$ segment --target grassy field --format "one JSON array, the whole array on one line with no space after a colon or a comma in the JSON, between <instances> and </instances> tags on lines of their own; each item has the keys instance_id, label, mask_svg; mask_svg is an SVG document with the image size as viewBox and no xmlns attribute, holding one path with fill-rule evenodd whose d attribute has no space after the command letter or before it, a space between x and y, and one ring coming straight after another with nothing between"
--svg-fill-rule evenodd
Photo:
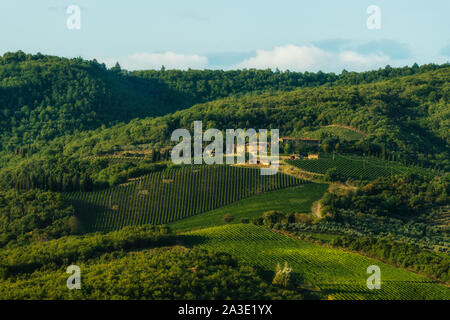
<instances>
[{"instance_id":1,"label":"grassy field","mask_svg":"<svg viewBox=\"0 0 450 320\"><path fill-rule=\"evenodd\" d=\"M326 127L322 127L318 129L313 131L309 131L302 133L302 136L308 137L316 139L321 139L322 133L325 133L340 137L340 139L345 140L351 141L354 140L359 140L363 138L364 134L358 131L343 127L335 126L328 126Z\"/></svg>"},{"instance_id":2,"label":"grassy field","mask_svg":"<svg viewBox=\"0 0 450 320\"><path fill-rule=\"evenodd\" d=\"M422 276L360 255L336 249L321 246L285 236L279 233L249 224L235 224L193 231L186 233L186 240L189 244L229 253L245 261L262 269L268 278L272 277L277 264L288 262L290 267L304 279L307 285L319 288L326 298L343 299L450 299L450 288L443 285L437 284ZM378 265L381 270L381 290L369 290L365 284L369 276L366 271L369 265Z\"/></svg>"},{"instance_id":3,"label":"grassy field","mask_svg":"<svg viewBox=\"0 0 450 320\"><path fill-rule=\"evenodd\" d=\"M159 224L165 224L204 212L209 211L254 195L303 184L303 180L287 175L278 173L272 176L262 176L259 169L227 166L201 166L173 168L150 174L113 188L89 192L74 192L66 195L74 206L85 232L117 230L126 225Z\"/></svg>"},{"instance_id":4,"label":"grassy field","mask_svg":"<svg viewBox=\"0 0 450 320\"><path fill-rule=\"evenodd\" d=\"M363 180L375 179L379 177L397 174L403 174L409 172L418 173L427 175L434 174L434 171L418 167L407 167L396 162L386 161L370 157L366 157L342 155L335 155L334 161L332 155L321 155L320 159L312 160L305 159L303 160L287 160L288 163L297 167L305 171L322 174L325 174L328 169L336 168L338 173L345 178L359 179Z\"/></svg>"},{"instance_id":5,"label":"grassy field","mask_svg":"<svg viewBox=\"0 0 450 320\"><path fill-rule=\"evenodd\" d=\"M177 231L183 231L221 225L225 224L222 219L225 214L231 214L234 218L231 223L239 223L242 218L247 218L251 219L255 217L260 217L265 212L271 210L276 210L287 213L311 212L311 207L313 202L321 198L324 192L328 189L328 185L324 184L315 184L312 183L256 195L251 197L217 209L194 216L173 222L169 224L171 229Z\"/></svg>"}]
</instances>

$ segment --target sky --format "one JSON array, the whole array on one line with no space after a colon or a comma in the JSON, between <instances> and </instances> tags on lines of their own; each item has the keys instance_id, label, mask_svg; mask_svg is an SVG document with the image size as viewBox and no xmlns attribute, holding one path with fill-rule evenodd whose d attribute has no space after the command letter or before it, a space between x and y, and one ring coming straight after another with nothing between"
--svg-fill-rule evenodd
<instances>
[{"instance_id":1,"label":"sky","mask_svg":"<svg viewBox=\"0 0 450 320\"><path fill-rule=\"evenodd\" d=\"M358 71L377 69L386 65L397 66L431 63L444 63L450 61L450 0L444 0L260 0L69 0L0 0L0 53L21 50L27 53L40 53L68 57L94 58L110 67L118 61L124 70L160 69L163 64L166 69L223 69L266 68L295 71L325 72ZM73 6L79 9L79 16L77 10L67 10Z\"/></svg>"}]
</instances>

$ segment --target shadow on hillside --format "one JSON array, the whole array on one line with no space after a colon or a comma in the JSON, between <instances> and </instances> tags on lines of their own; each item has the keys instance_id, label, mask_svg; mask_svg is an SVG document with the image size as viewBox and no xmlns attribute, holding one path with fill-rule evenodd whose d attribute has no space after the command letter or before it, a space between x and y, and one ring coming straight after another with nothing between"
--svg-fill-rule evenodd
<instances>
[{"instance_id":1,"label":"shadow on hillside","mask_svg":"<svg viewBox=\"0 0 450 320\"><path fill-rule=\"evenodd\" d=\"M70 200L70 204L74 207L75 215L79 220L82 233L98 231L104 231L104 230L112 227L113 226L106 225L98 226L96 222L101 219L101 217L107 214L112 214L113 211L108 208L108 206L97 204L83 200Z\"/></svg>"},{"instance_id":2,"label":"shadow on hillside","mask_svg":"<svg viewBox=\"0 0 450 320\"><path fill-rule=\"evenodd\" d=\"M178 241L181 243L179 244L189 248L200 245L206 242L208 238L204 236L196 235L184 234L186 235L182 235L178 236Z\"/></svg>"}]
</instances>

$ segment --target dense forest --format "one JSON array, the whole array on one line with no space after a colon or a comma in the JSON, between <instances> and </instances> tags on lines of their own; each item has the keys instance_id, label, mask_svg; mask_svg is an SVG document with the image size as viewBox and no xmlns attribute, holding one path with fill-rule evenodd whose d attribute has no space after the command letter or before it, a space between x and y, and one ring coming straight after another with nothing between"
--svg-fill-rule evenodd
<instances>
[{"instance_id":1,"label":"dense forest","mask_svg":"<svg viewBox=\"0 0 450 320\"><path fill-rule=\"evenodd\" d=\"M448 106L449 93L448 78L450 67L439 70L410 77L356 86L322 86L317 88L301 89L284 93L250 94L237 99L233 97L202 104L160 118L136 120L107 129L84 132L71 137L58 139L49 145L48 152L66 155L111 154L122 147L145 145L150 148L158 148L167 143L173 130L179 128L192 129L194 120L203 120L204 128L217 128L223 130L227 128L279 128L281 135L301 136L303 131L336 123L348 125L368 133L356 148L367 154L382 153L395 160L406 160L444 169L449 167L448 145L449 141ZM333 143L333 148L339 152L345 151L345 144Z\"/></svg>"},{"instance_id":2,"label":"dense forest","mask_svg":"<svg viewBox=\"0 0 450 320\"><path fill-rule=\"evenodd\" d=\"M0 247L24 245L29 243L47 241L78 232L78 222L74 215L74 210L72 206L64 200L62 195L54 193L41 191L37 189L25 192L19 192L13 189L6 192L0 192Z\"/></svg>"},{"instance_id":3,"label":"dense forest","mask_svg":"<svg viewBox=\"0 0 450 320\"><path fill-rule=\"evenodd\" d=\"M209 252L205 250L179 247L165 247L183 241L182 237L173 235L166 226L154 227L149 225L140 227L126 227L119 231L106 234L96 234L66 237L44 243L38 243L23 247L0 251L0 296L4 299L165 299L303 299L305 292L301 289L293 290L281 284L272 284L263 278L257 269L242 263L227 254ZM78 263L83 269L83 290L69 291L65 286L66 273L64 266L69 263ZM48 281L48 275L58 280Z\"/></svg>"},{"instance_id":4,"label":"dense forest","mask_svg":"<svg viewBox=\"0 0 450 320\"><path fill-rule=\"evenodd\" d=\"M93 165L98 171L88 170L81 174L79 168L86 168L85 158L91 156L102 156L130 150L152 150L150 161L161 158L161 150L170 143L170 133L177 128L192 129L193 121L203 120L204 128L279 128L282 135L301 136L312 129L334 124L347 125L367 133L362 139L352 142L341 140L337 137L324 137L321 148L327 152L346 152L376 155L383 158L445 170L449 169L449 141L448 104L450 89L448 82L450 66L427 66L419 68L391 69L352 75L344 73L333 84L293 90L246 94L240 97L233 96L201 104L162 117L138 119L108 127L104 125L137 116L128 105L117 105L122 100L133 104L144 113L151 109L133 99L113 97L114 105L107 100L87 100L88 110L73 108L70 113L64 107L68 92L78 81L64 83L64 74L70 70L79 70L80 74L70 72L75 79L83 76L96 78L108 94L118 94L122 91L109 86L113 78L117 80L116 85L130 80L147 81L143 75L138 77L121 70L118 75L97 63L44 56L32 56L18 53L3 56L0 72L21 74L26 71L30 74L30 81L46 87L34 90L30 83L24 82L22 88L19 84L28 78L21 76L19 81L12 76L2 78L1 95L8 100L3 103L3 121L1 135L4 142L0 158L2 182L7 182L7 187L28 186L46 186L51 190L63 190L70 189L69 183L48 180L64 179L73 181L76 186L83 185L82 189L89 189L91 184L104 185L124 180L119 175L106 177L101 171L115 172L104 165ZM196 74L210 75L208 71L201 72L191 71L184 73L161 70L157 72L143 72L152 82L157 75L173 74L167 80L172 88L183 92L184 85L194 80L184 81L182 75L189 80ZM262 79L288 74L245 70L241 72L224 72L228 75L249 80L248 90L253 90L254 73L260 74ZM58 105L48 116L36 110L47 103ZM55 88L50 80L43 81L40 73L33 70L35 64L45 64L38 69L59 84ZM80 101L89 90L81 85L82 94L75 93L71 95ZM82 120L92 108L96 108L91 121ZM32 101L43 101L39 106L31 108ZM269 80L265 90L274 89ZM33 93L29 96L22 92L23 88ZM148 98L145 103L152 104L154 100ZM103 74L106 78L98 78L95 74ZM369 84L346 85L353 82ZM396 76L413 73L417 74L401 77ZM27 108L18 108L22 104L28 104ZM161 98L161 89L155 97ZM101 125L97 129L83 130ZM126 118L121 112L126 109ZM64 165L76 161L75 165ZM65 177L57 172L64 172ZM68 104L75 106L76 102Z\"/></svg>"},{"instance_id":5,"label":"dense forest","mask_svg":"<svg viewBox=\"0 0 450 320\"><path fill-rule=\"evenodd\" d=\"M103 188L112 187L125 182L129 179L134 178L157 171L160 171L169 166L174 166L173 164L155 163L150 159L144 159L141 161L134 159L130 159L114 161L109 159L95 158L54 157L46 160L35 160L25 161L20 165L11 170L4 170L0 171L0 188L6 189L13 188L17 190L29 190L38 188L45 190L64 192L77 191L90 191Z\"/></svg>"},{"instance_id":6,"label":"dense forest","mask_svg":"<svg viewBox=\"0 0 450 320\"><path fill-rule=\"evenodd\" d=\"M0 296L4 299L71 299L84 300L88 299L109 300L139 300L143 299L160 300L174 299L181 300L259 300L286 299L303 300L306 294L301 290L291 290L264 280L254 267L240 263L234 258L227 254L210 252L196 249L188 250L184 248L176 247L149 250L133 253L106 254L98 258L79 265L85 272L83 278L83 290L67 290L65 283L67 276L64 268L53 269L35 272L30 276L7 280L0 283Z\"/></svg>"},{"instance_id":7,"label":"dense forest","mask_svg":"<svg viewBox=\"0 0 450 320\"><path fill-rule=\"evenodd\" d=\"M407 85L418 98L408 101L406 97L398 101L397 107L401 107L412 101L415 105L429 101L435 103L445 96L447 91L438 91L442 83L438 75L448 75L448 65L430 65L395 68L388 67L375 71L363 73L343 72L339 75L322 73L273 72L269 70L214 71L210 70L200 71L195 70L181 71L171 70L128 72L117 66L108 70L105 65L94 61L87 61L79 58L69 59L39 54L31 55L20 51L15 53L6 53L0 59L0 141L2 149L20 154L40 148L39 142L43 142L72 133L128 121L134 118L163 115L201 103L233 95L240 95L251 92L279 91L284 92L306 87L359 85L365 83L375 83L383 80L394 79L404 76L427 73L431 71L442 70L427 77L406 82L396 90L381 92L374 98L376 103L373 112L386 113L390 110L383 110L383 103L389 102ZM345 94L347 103L358 104L367 103L363 93L356 87ZM314 125L314 123L303 123L301 117L295 127L285 129L292 131L302 126ZM243 107L248 108L255 104L248 105L248 98L235 101ZM289 106L295 102L287 96L280 94L280 99L289 99L282 104ZM409 114L409 110L405 110L405 116L415 117L423 114ZM210 124L220 128L224 126L223 121ZM221 108L226 107L232 101L223 100ZM325 103L327 99L319 98L318 102L329 108ZM270 120L279 120L272 124L277 126L283 119L275 119L271 116ZM434 114L439 106L434 106L428 113ZM241 119L238 124L251 122L250 119ZM307 91L305 97L310 96L313 91ZM324 116L328 123L331 115ZM299 100L297 107L302 108L302 104ZM265 95L259 99L268 99ZM335 93L329 90L326 94Z\"/></svg>"},{"instance_id":8,"label":"dense forest","mask_svg":"<svg viewBox=\"0 0 450 320\"><path fill-rule=\"evenodd\" d=\"M429 178L414 174L410 174L405 176L383 177L368 183L354 192L350 192L343 196L339 196L328 192L321 201L322 207L322 214L327 215L327 214L334 215L340 210L352 210L369 214L381 216L389 215L397 217L412 216L417 216L424 212L428 212L432 209L441 206L450 205L450 173L440 177Z\"/></svg>"}]
</instances>

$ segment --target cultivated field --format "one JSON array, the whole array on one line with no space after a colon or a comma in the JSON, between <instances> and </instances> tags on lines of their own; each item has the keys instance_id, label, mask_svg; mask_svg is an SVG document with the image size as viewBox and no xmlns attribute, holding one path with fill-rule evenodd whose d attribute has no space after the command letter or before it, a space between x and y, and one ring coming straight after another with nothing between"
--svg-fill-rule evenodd
<instances>
[{"instance_id":1,"label":"cultivated field","mask_svg":"<svg viewBox=\"0 0 450 320\"><path fill-rule=\"evenodd\" d=\"M366 157L343 155L335 155L334 158L330 155L321 155L320 159L310 160L306 159L302 160L287 160L287 162L305 171L322 174L325 174L328 169L336 168L338 173L345 178L366 180L375 179L379 177L388 176L398 174L403 174L408 172L428 175L433 174L434 171L418 167L407 167L396 162L380 160L372 157Z\"/></svg>"},{"instance_id":2,"label":"cultivated field","mask_svg":"<svg viewBox=\"0 0 450 320\"><path fill-rule=\"evenodd\" d=\"M277 264L287 262L299 276L305 280L305 286L319 288L325 298L340 299L450 299L450 288L436 283L420 275L356 254L336 249L321 246L286 236L282 234L249 224L235 224L188 232L186 235L188 243L219 251L227 252L243 260L264 270L268 278L272 277ZM369 265L378 265L381 270L381 290L369 290L365 284L369 276L366 271Z\"/></svg>"},{"instance_id":3,"label":"cultivated field","mask_svg":"<svg viewBox=\"0 0 450 320\"><path fill-rule=\"evenodd\" d=\"M158 224L164 224L217 208L257 194L299 185L305 182L294 177L282 174L278 174L271 176L262 176L259 169L236 167L223 165L219 166L194 166L178 168L173 168L150 174L113 188L89 192L76 192L67 194L67 198L72 202L86 232L116 230L127 225Z\"/></svg>"},{"instance_id":4,"label":"cultivated field","mask_svg":"<svg viewBox=\"0 0 450 320\"><path fill-rule=\"evenodd\" d=\"M272 210L280 211L284 213L307 213L311 212L311 208L314 201L320 199L329 186L325 184L308 183L303 185L274 191L256 195L225 206L220 208L170 223L169 226L172 230L179 231L183 231L220 225L224 224L223 218L226 214L230 214L234 217L231 223L238 223L244 218L251 219L257 217L261 217L264 212Z\"/></svg>"}]
</instances>

